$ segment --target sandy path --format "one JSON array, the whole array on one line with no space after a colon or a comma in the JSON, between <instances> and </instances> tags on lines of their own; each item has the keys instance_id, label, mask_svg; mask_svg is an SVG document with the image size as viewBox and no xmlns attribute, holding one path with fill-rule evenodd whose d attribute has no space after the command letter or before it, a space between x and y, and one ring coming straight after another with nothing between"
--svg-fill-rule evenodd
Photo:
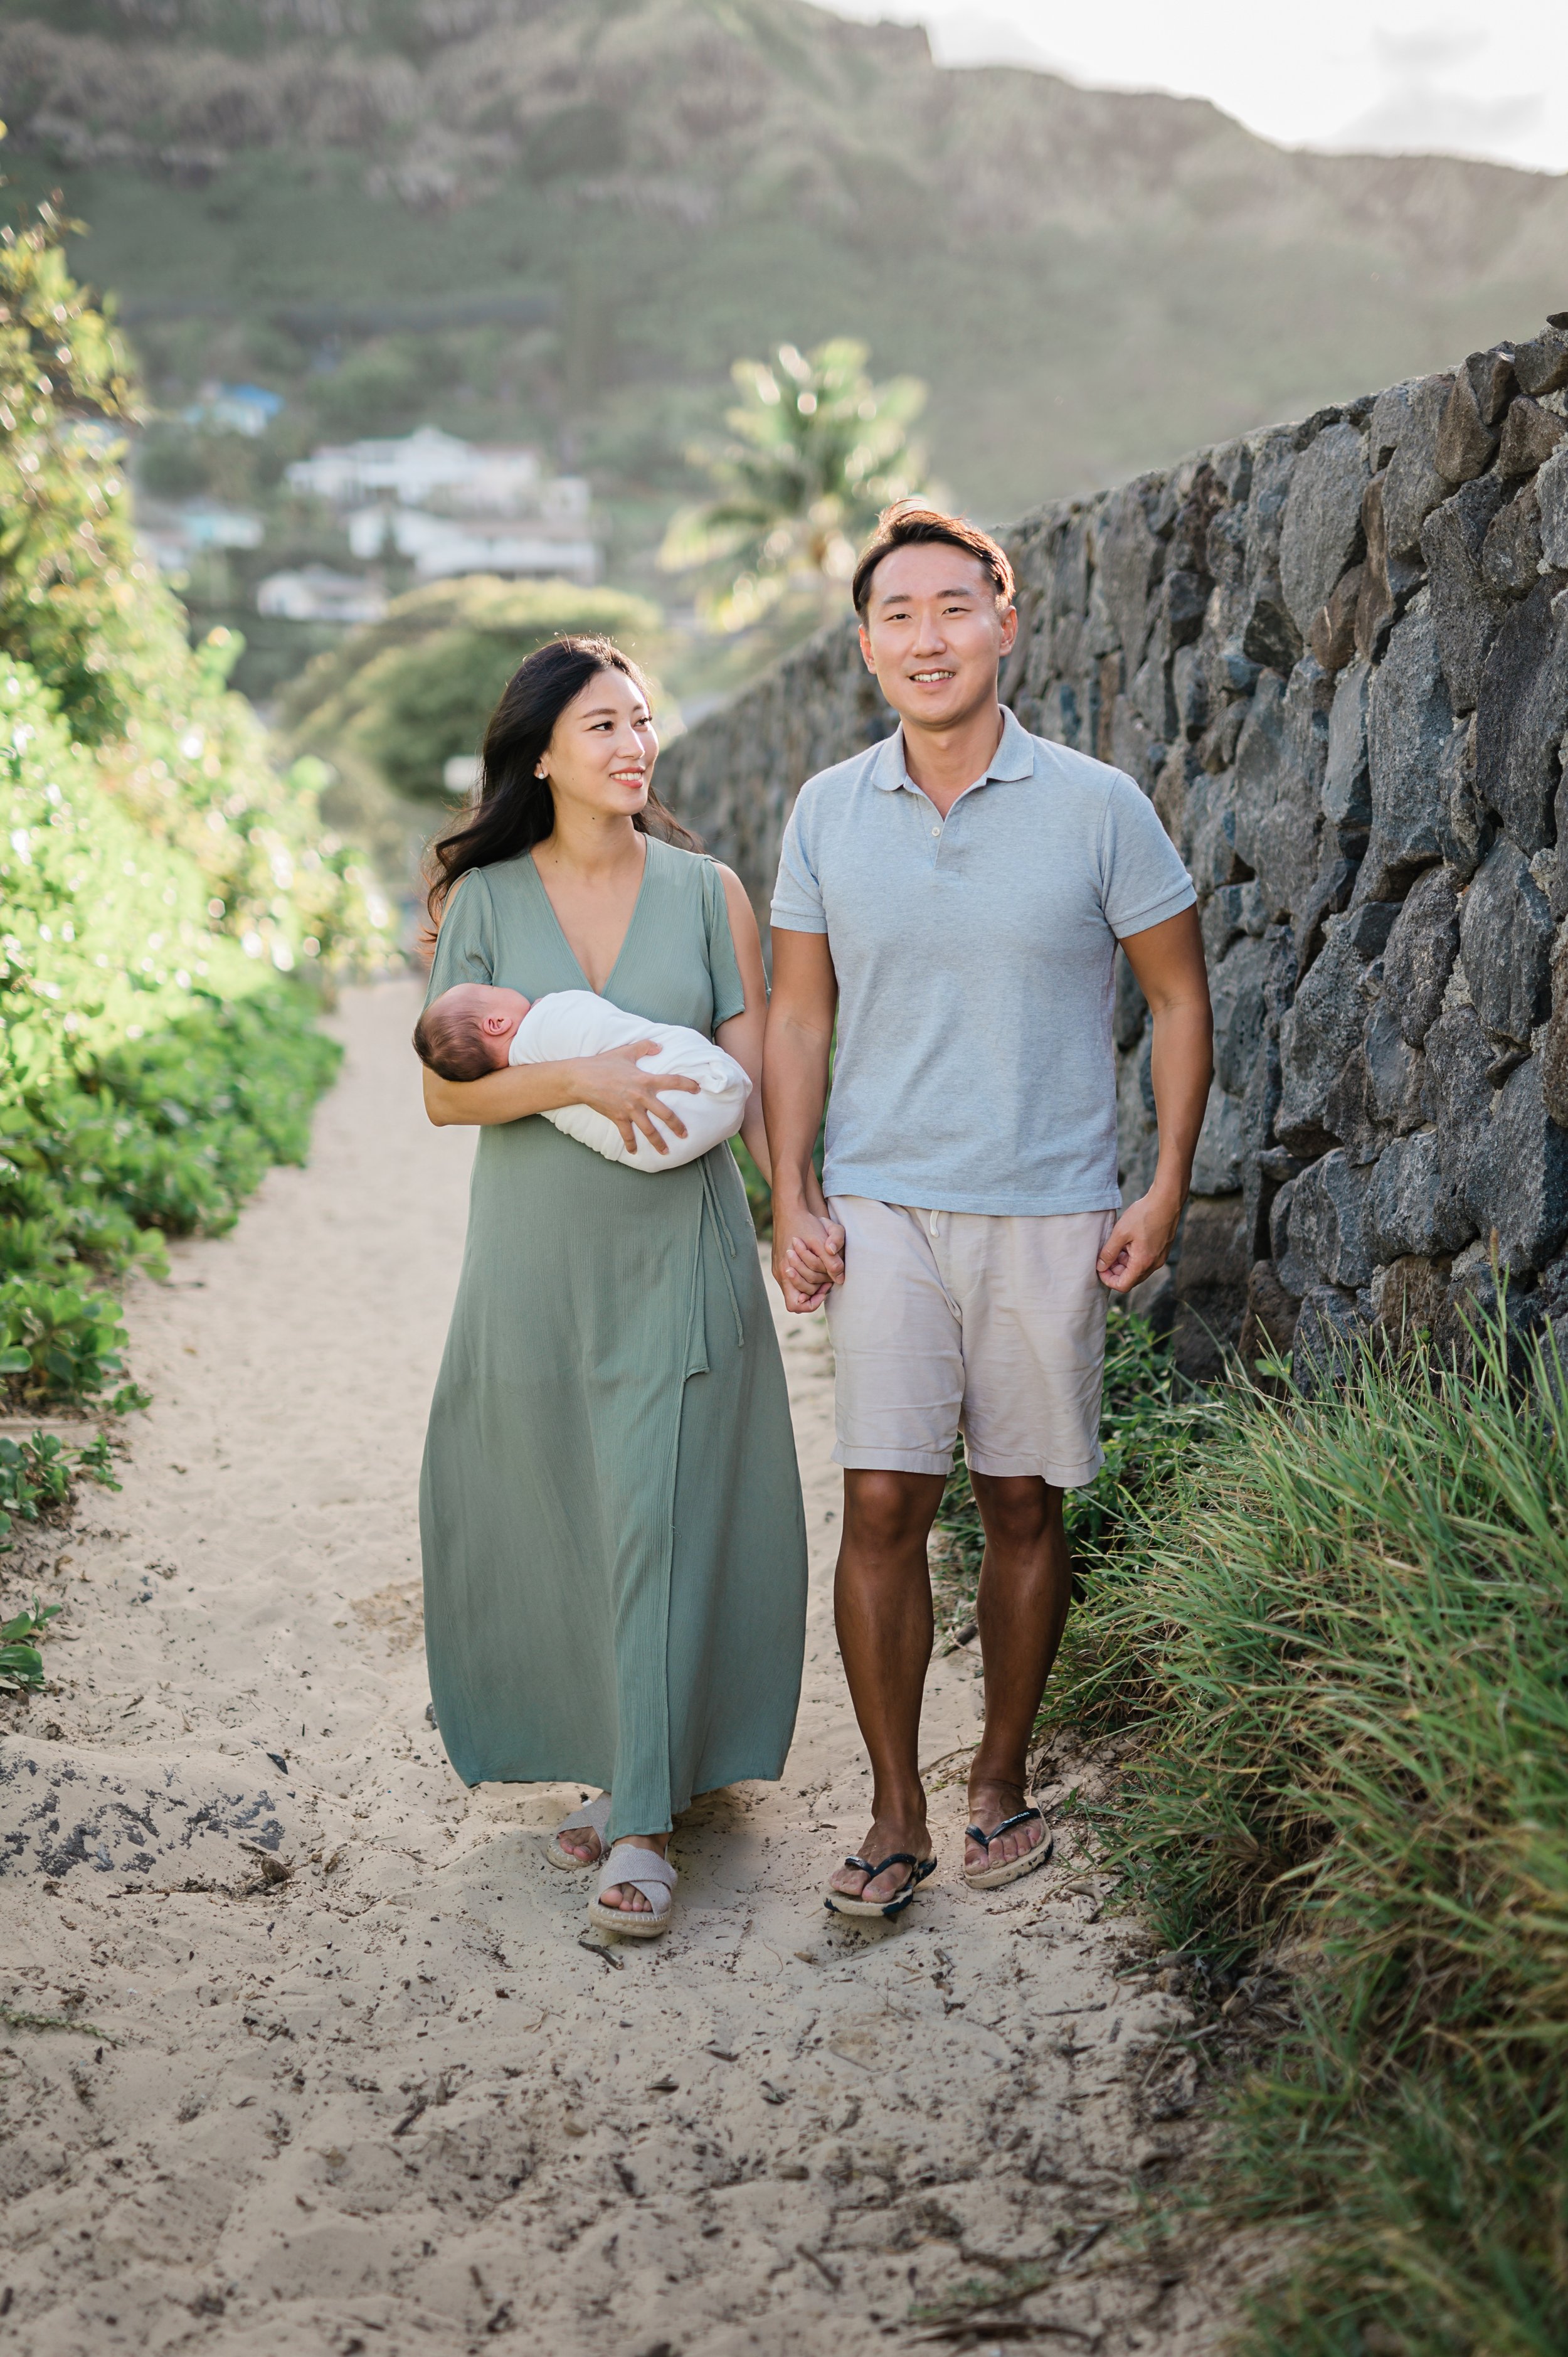
<instances>
[{"instance_id":1,"label":"sandy path","mask_svg":"<svg viewBox=\"0 0 1568 2357\"><path fill-rule=\"evenodd\" d=\"M657 1947L617 1946L618 1967L579 1943L585 1885L548 1867L540 1835L579 1788L460 1790L425 1722L414 1513L417 1452L461 1249L467 1146L423 1125L404 1042L415 1000L405 984L351 995L340 1020L349 1056L305 1172L274 1172L231 1238L177 1249L173 1285L134 1293L135 1361L156 1403L136 1427L123 1496L90 1492L79 1526L36 1563L70 1608L50 1663L63 1689L11 1714L0 1757L0 1990L13 2011L0 2032L1 2337L26 2357L204 2347L254 2355L473 2351L528 2336L547 2357L722 2357L801 2351L850 2357L904 2340L909 2307L1023 2261L1065 2261L1057 2278L1013 2310L1056 2347L1176 2351L1207 2345L1199 2291L1085 2239L1187 2130L1150 2124L1148 2080L1180 2007L1114 1981L1128 1927L1099 1921L1094 1885L1067 1863L987 1902L955 1881L962 1785L937 1797L943 1872L899 1928L869 1935L828 1922L817 1892L827 1863L865 1830L865 1783L836 1664L827 1593L836 1529L830 1372L820 1323L780 1318L806 1485L814 1566L806 1697L786 1781L704 1800L679 1830L679 1923ZM933 1761L973 1739L974 1666L961 1653L933 1672L925 1755ZM59 2016L88 2030L15 2027L17 2012ZM260 1851L295 1865L288 1881L261 1881Z\"/></svg>"}]
</instances>

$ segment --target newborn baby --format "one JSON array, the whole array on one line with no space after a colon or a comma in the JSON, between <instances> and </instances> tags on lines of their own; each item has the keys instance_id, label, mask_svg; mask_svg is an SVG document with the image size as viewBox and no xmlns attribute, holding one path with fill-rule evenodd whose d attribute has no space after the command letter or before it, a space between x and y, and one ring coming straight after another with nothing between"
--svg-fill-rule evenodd
<instances>
[{"instance_id":1,"label":"newborn baby","mask_svg":"<svg viewBox=\"0 0 1568 2357\"><path fill-rule=\"evenodd\" d=\"M414 1033L414 1046L423 1061L444 1079L465 1082L508 1065L567 1060L653 1039L658 1049L638 1060L644 1072L679 1074L699 1083L698 1092L673 1091L661 1093L687 1129L683 1139L659 1124L670 1149L661 1155L643 1133L637 1131L635 1150L628 1148L616 1124L590 1105L572 1104L548 1111L542 1115L559 1130L611 1160L648 1172L667 1169L693 1161L739 1132L752 1084L740 1063L693 1028L647 1021L585 990L552 993L532 1003L517 991L495 985L465 983L450 988L424 1011Z\"/></svg>"}]
</instances>

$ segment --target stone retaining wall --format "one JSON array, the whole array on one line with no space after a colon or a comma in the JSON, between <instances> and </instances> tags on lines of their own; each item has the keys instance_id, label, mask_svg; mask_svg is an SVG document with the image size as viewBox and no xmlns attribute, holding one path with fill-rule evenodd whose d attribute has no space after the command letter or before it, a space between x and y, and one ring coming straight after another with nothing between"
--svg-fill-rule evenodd
<instances>
[{"instance_id":1,"label":"stone retaining wall","mask_svg":"<svg viewBox=\"0 0 1568 2357\"><path fill-rule=\"evenodd\" d=\"M1168 1303L1186 1364L1206 1372L1222 1343L1294 1348L1298 1373L1311 1382L1348 1335L1416 1324L1455 1340L1465 1304L1489 1290L1493 1260L1509 1274L1509 1313L1523 1328L1568 1311L1568 313L1525 343L1473 355L1458 367L1215 448L1090 500L1040 510L1009 533L1023 622L1003 693L1027 727L1115 762L1150 794L1196 880L1217 1012L1217 1072ZM763 912L785 819L804 778L887 732L892 719L846 626L824 633L669 749L660 791L745 879ZM1116 1025L1123 1189L1142 1187L1155 1151L1145 1008L1120 960Z\"/></svg>"}]
</instances>

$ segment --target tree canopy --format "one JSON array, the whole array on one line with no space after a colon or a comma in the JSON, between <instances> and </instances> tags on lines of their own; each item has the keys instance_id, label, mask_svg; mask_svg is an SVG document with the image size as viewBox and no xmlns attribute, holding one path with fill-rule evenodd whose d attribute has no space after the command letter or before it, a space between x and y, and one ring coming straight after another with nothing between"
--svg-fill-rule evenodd
<instances>
[{"instance_id":1,"label":"tree canopy","mask_svg":"<svg viewBox=\"0 0 1568 2357\"><path fill-rule=\"evenodd\" d=\"M715 497L676 515L669 530L660 560L668 570L699 575L701 601L709 619L721 629L740 631L769 619L793 631L812 627L842 604L860 545L886 505L927 488L925 455L908 433L926 399L925 386L910 376L875 383L869 373L867 347L851 339L835 339L804 353L786 343L766 362L737 361L731 372L743 398L726 415L733 440L691 453L715 483Z\"/></svg>"},{"instance_id":2,"label":"tree canopy","mask_svg":"<svg viewBox=\"0 0 1568 2357\"><path fill-rule=\"evenodd\" d=\"M561 579L515 584L488 575L435 582L394 600L382 621L364 626L311 664L286 694L283 718L295 744L350 774L366 765L398 793L430 802L446 797L446 762L477 753L489 716L509 677L525 655L564 632L598 632L645 649L660 623L659 610L646 600L614 589L585 587Z\"/></svg>"}]
</instances>

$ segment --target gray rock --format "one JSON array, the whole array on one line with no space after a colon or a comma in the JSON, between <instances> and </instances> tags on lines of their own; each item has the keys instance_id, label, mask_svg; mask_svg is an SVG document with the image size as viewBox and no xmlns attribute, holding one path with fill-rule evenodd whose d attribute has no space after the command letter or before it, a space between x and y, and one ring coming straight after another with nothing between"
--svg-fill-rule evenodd
<instances>
[{"instance_id":1,"label":"gray rock","mask_svg":"<svg viewBox=\"0 0 1568 2357\"><path fill-rule=\"evenodd\" d=\"M1363 660L1372 661L1382 653L1389 631L1422 579L1419 566L1390 554L1385 520L1385 497L1387 474L1373 477L1362 501L1362 520L1367 549L1356 613L1354 638L1356 651Z\"/></svg>"},{"instance_id":2,"label":"gray rock","mask_svg":"<svg viewBox=\"0 0 1568 2357\"><path fill-rule=\"evenodd\" d=\"M1342 1388L1350 1377L1369 1334L1369 1322L1359 1315L1354 1298L1326 1286L1313 1288L1304 1299L1294 1331L1291 1366L1295 1385L1305 1398L1317 1397Z\"/></svg>"},{"instance_id":3,"label":"gray rock","mask_svg":"<svg viewBox=\"0 0 1568 2357\"><path fill-rule=\"evenodd\" d=\"M1171 686L1179 727L1188 738L1201 734L1209 718L1209 699L1201 653L1197 646L1180 648L1172 662Z\"/></svg>"},{"instance_id":4,"label":"gray rock","mask_svg":"<svg viewBox=\"0 0 1568 2357\"><path fill-rule=\"evenodd\" d=\"M1425 1111L1435 1125L1443 1168L1462 1179L1468 1146L1489 1118L1493 1091L1487 1076L1495 1056L1473 1007L1450 1006L1439 1014L1425 1039Z\"/></svg>"},{"instance_id":5,"label":"gray rock","mask_svg":"<svg viewBox=\"0 0 1568 2357\"><path fill-rule=\"evenodd\" d=\"M1372 1172L1366 1218L1367 1241L1375 1259L1392 1262L1407 1254L1444 1254L1458 1250L1475 1234L1475 1225L1455 1173L1444 1166L1437 1135L1429 1129L1389 1142Z\"/></svg>"},{"instance_id":6,"label":"gray rock","mask_svg":"<svg viewBox=\"0 0 1568 2357\"><path fill-rule=\"evenodd\" d=\"M1269 1215L1269 1245L1271 1261L1286 1293L1299 1301L1313 1286L1316 1275L1314 1264L1305 1252L1300 1254L1294 1251L1292 1232L1296 1180L1281 1187L1274 1197Z\"/></svg>"},{"instance_id":7,"label":"gray rock","mask_svg":"<svg viewBox=\"0 0 1568 2357\"><path fill-rule=\"evenodd\" d=\"M1462 371L1473 391L1481 421L1487 428L1498 427L1517 387L1512 348L1501 345L1467 356Z\"/></svg>"},{"instance_id":8,"label":"gray rock","mask_svg":"<svg viewBox=\"0 0 1568 2357\"><path fill-rule=\"evenodd\" d=\"M1114 962L1113 1038L1117 1050L1124 1051L1134 1046L1142 1035L1147 1013L1147 1003L1124 952L1118 949Z\"/></svg>"},{"instance_id":9,"label":"gray rock","mask_svg":"<svg viewBox=\"0 0 1568 2357\"><path fill-rule=\"evenodd\" d=\"M1213 585L1208 574L1187 569L1178 569L1166 574L1161 591L1161 615L1167 643L1174 651L1197 640L1203 626Z\"/></svg>"},{"instance_id":10,"label":"gray rock","mask_svg":"<svg viewBox=\"0 0 1568 2357\"><path fill-rule=\"evenodd\" d=\"M1489 850L1497 824L1479 799L1476 771L1476 721L1473 716L1457 721L1439 760L1439 787L1442 818L1439 830L1440 848L1459 886L1468 881Z\"/></svg>"},{"instance_id":11,"label":"gray rock","mask_svg":"<svg viewBox=\"0 0 1568 2357\"><path fill-rule=\"evenodd\" d=\"M1560 768L1559 748L1568 710L1568 592L1553 597L1552 584L1543 578L1530 595L1509 613L1485 663L1477 715L1477 792L1484 804L1497 813L1512 839L1528 854L1548 847L1552 838L1552 805Z\"/></svg>"},{"instance_id":12,"label":"gray rock","mask_svg":"<svg viewBox=\"0 0 1568 2357\"><path fill-rule=\"evenodd\" d=\"M1359 661L1339 673L1329 715L1326 766L1321 797L1324 814L1336 830L1360 833L1369 825L1371 806L1368 756L1368 694L1371 673L1369 665Z\"/></svg>"},{"instance_id":13,"label":"gray rock","mask_svg":"<svg viewBox=\"0 0 1568 2357\"><path fill-rule=\"evenodd\" d=\"M1433 1351L1440 1361L1453 1361L1464 1372L1472 1372L1481 1360L1496 1365L1499 1352L1508 1381L1521 1386L1532 1372L1532 1339L1544 1329L1545 1307L1538 1288L1527 1288L1508 1279L1512 1273L1502 1267L1499 1286L1488 1241L1470 1245L1454 1263L1442 1305L1433 1325Z\"/></svg>"},{"instance_id":14,"label":"gray rock","mask_svg":"<svg viewBox=\"0 0 1568 2357\"><path fill-rule=\"evenodd\" d=\"M1201 897L1228 884L1246 880L1247 866L1237 852L1237 813L1233 776L1211 777L1200 771L1189 780L1187 798L1184 856L1196 888Z\"/></svg>"},{"instance_id":15,"label":"gray rock","mask_svg":"<svg viewBox=\"0 0 1568 2357\"><path fill-rule=\"evenodd\" d=\"M1369 464L1374 473L1383 470L1390 462L1409 423L1411 382L1407 382L1387 389L1377 396L1372 408L1368 429Z\"/></svg>"},{"instance_id":16,"label":"gray rock","mask_svg":"<svg viewBox=\"0 0 1568 2357\"><path fill-rule=\"evenodd\" d=\"M1524 1047L1549 1011L1551 955L1554 930L1550 909L1519 848L1505 838L1494 848L1466 894L1461 919L1461 960L1476 1013L1487 1031Z\"/></svg>"},{"instance_id":17,"label":"gray rock","mask_svg":"<svg viewBox=\"0 0 1568 2357\"><path fill-rule=\"evenodd\" d=\"M1475 708L1484 661L1505 613L1504 604L1483 581L1483 553L1487 531L1502 500L1502 487L1494 476L1468 483L1433 511L1423 526L1421 544L1430 579L1430 604L1451 705L1456 713Z\"/></svg>"},{"instance_id":18,"label":"gray rock","mask_svg":"<svg viewBox=\"0 0 1568 2357\"><path fill-rule=\"evenodd\" d=\"M1335 680L1308 654L1294 668L1277 708L1278 737L1267 745L1246 729L1237 756L1238 849L1253 870L1270 915L1300 918L1313 892L1320 864L1321 792L1327 758L1329 716L1335 694ZM1262 701L1262 683L1254 708Z\"/></svg>"},{"instance_id":19,"label":"gray rock","mask_svg":"<svg viewBox=\"0 0 1568 2357\"><path fill-rule=\"evenodd\" d=\"M1157 1159L1157 1131L1148 1078L1149 1040L1146 1035L1140 1046L1120 1058L1117 1077L1117 1125L1120 1181L1125 1199L1132 1201L1147 1190Z\"/></svg>"},{"instance_id":20,"label":"gray rock","mask_svg":"<svg viewBox=\"0 0 1568 2357\"><path fill-rule=\"evenodd\" d=\"M1349 424L1330 425L1295 461L1284 508L1280 551L1280 578L1287 608L1304 639L1343 574L1359 554L1363 542L1359 506L1369 477L1363 438Z\"/></svg>"},{"instance_id":21,"label":"gray rock","mask_svg":"<svg viewBox=\"0 0 1568 2357\"><path fill-rule=\"evenodd\" d=\"M1254 445L1251 492L1247 511L1240 619L1242 656L1261 666L1288 673L1301 655L1304 640L1286 601L1280 573L1281 544L1285 510L1296 460L1294 435L1288 429L1273 429Z\"/></svg>"},{"instance_id":22,"label":"gray rock","mask_svg":"<svg viewBox=\"0 0 1568 2357\"><path fill-rule=\"evenodd\" d=\"M1514 364L1518 382L1524 393L1536 397L1568 384L1568 324L1563 314L1552 315L1548 327L1538 336L1517 349Z\"/></svg>"},{"instance_id":23,"label":"gray rock","mask_svg":"<svg viewBox=\"0 0 1568 2357\"><path fill-rule=\"evenodd\" d=\"M1469 1162L1467 1191L1470 1210L1484 1238L1495 1229L1501 1266L1514 1272L1535 1270L1552 1258L1568 1233L1568 1134L1551 1119L1544 1104L1541 1060L1533 1057L1515 1070L1498 1092L1489 1124L1474 1142Z\"/></svg>"},{"instance_id":24,"label":"gray rock","mask_svg":"<svg viewBox=\"0 0 1568 2357\"><path fill-rule=\"evenodd\" d=\"M1439 762L1454 722L1442 668L1436 628L1430 613L1417 608L1394 629L1387 655L1371 682L1369 701L1369 759L1372 815L1370 837L1356 895L1358 899L1397 897L1419 869L1441 856Z\"/></svg>"},{"instance_id":25,"label":"gray rock","mask_svg":"<svg viewBox=\"0 0 1568 2357\"><path fill-rule=\"evenodd\" d=\"M1424 1117L1423 1101L1424 1064L1419 1048L1407 1041L1402 1034L1387 985L1385 966L1385 987L1366 1034L1362 1053L1366 1074L1365 1108L1369 1128L1372 1133L1391 1129L1402 1135L1420 1126ZM1354 1159L1368 1159L1380 1149L1383 1140L1375 1135L1356 1136Z\"/></svg>"},{"instance_id":26,"label":"gray rock","mask_svg":"<svg viewBox=\"0 0 1568 2357\"><path fill-rule=\"evenodd\" d=\"M1503 427L1498 462L1499 473L1506 478L1528 475L1541 467L1568 435L1568 422L1536 401L1521 396L1510 405Z\"/></svg>"},{"instance_id":27,"label":"gray rock","mask_svg":"<svg viewBox=\"0 0 1568 2357\"><path fill-rule=\"evenodd\" d=\"M1482 415L1481 402L1468 362L1457 373L1442 412L1436 445L1436 468L1448 483L1457 485L1468 482L1488 467L1499 443L1498 428L1487 424Z\"/></svg>"},{"instance_id":28,"label":"gray rock","mask_svg":"<svg viewBox=\"0 0 1568 2357\"><path fill-rule=\"evenodd\" d=\"M1568 447L1561 447L1541 469L1536 484L1542 554L1545 562L1556 569L1568 572Z\"/></svg>"},{"instance_id":29,"label":"gray rock","mask_svg":"<svg viewBox=\"0 0 1568 2357\"><path fill-rule=\"evenodd\" d=\"M1354 659L1356 651L1356 623L1366 565L1357 563L1344 574L1313 619L1307 634L1308 648L1326 672L1338 672Z\"/></svg>"},{"instance_id":30,"label":"gray rock","mask_svg":"<svg viewBox=\"0 0 1568 2357\"><path fill-rule=\"evenodd\" d=\"M1539 493L1536 482L1530 482L1498 512L1487 532L1479 567L1483 584L1497 598L1509 600L1528 596L1539 579L1542 545Z\"/></svg>"},{"instance_id":31,"label":"gray rock","mask_svg":"<svg viewBox=\"0 0 1568 2357\"><path fill-rule=\"evenodd\" d=\"M1272 952L1266 940L1242 937L1209 976L1215 1030L1215 1066L1218 1086L1237 1098L1246 1093L1265 1023L1264 983ZM1215 1188L1202 1188L1201 1192L1225 1191Z\"/></svg>"},{"instance_id":32,"label":"gray rock","mask_svg":"<svg viewBox=\"0 0 1568 2357\"><path fill-rule=\"evenodd\" d=\"M1297 1318L1297 1305L1282 1284L1272 1264L1266 1258L1256 1261L1249 1274L1247 1308L1239 1351L1247 1366L1257 1368L1262 1361L1289 1357Z\"/></svg>"},{"instance_id":33,"label":"gray rock","mask_svg":"<svg viewBox=\"0 0 1568 2357\"><path fill-rule=\"evenodd\" d=\"M1188 1201L1173 1262L1176 1309L1173 1328L1173 1349L1178 1370L1197 1381L1210 1381L1223 1372L1226 1351L1237 1344L1245 1313L1249 1262L1242 1238L1242 1205L1234 1195L1209 1200L1196 1195Z\"/></svg>"},{"instance_id":34,"label":"gray rock","mask_svg":"<svg viewBox=\"0 0 1568 2357\"><path fill-rule=\"evenodd\" d=\"M1383 1005L1391 1014L1401 1037L1413 1047L1421 1046L1442 1006L1443 996L1459 949L1460 931L1455 878L1446 866L1429 869L1416 882L1399 912L1383 953Z\"/></svg>"},{"instance_id":35,"label":"gray rock","mask_svg":"<svg viewBox=\"0 0 1568 2357\"><path fill-rule=\"evenodd\" d=\"M1243 1155L1242 1176L1246 1235L1249 1250L1259 1255L1268 1252L1268 1214L1280 1178L1263 1168L1263 1157L1271 1143L1281 1091L1278 1038L1265 1034L1250 1076L1243 1103Z\"/></svg>"},{"instance_id":36,"label":"gray rock","mask_svg":"<svg viewBox=\"0 0 1568 2357\"><path fill-rule=\"evenodd\" d=\"M1419 380L1408 388L1408 414L1388 468L1383 494L1383 510L1389 554L1394 558L1412 559L1419 549L1421 529L1428 513L1444 498L1449 488L1437 464L1437 445L1444 410L1455 381L1450 375L1439 374Z\"/></svg>"},{"instance_id":37,"label":"gray rock","mask_svg":"<svg viewBox=\"0 0 1568 2357\"><path fill-rule=\"evenodd\" d=\"M1150 591L1164 548L1150 527L1148 510L1151 485L1147 478L1120 487L1106 500L1095 536L1097 567L1095 589L1109 613L1115 642L1124 651L1129 675L1137 667L1149 623Z\"/></svg>"},{"instance_id":38,"label":"gray rock","mask_svg":"<svg viewBox=\"0 0 1568 2357\"><path fill-rule=\"evenodd\" d=\"M1294 1153L1314 1157L1337 1141L1326 1120L1330 1095L1343 1068L1359 1049L1369 1010L1365 991L1370 964L1383 951L1397 910L1387 903L1373 903L1356 909L1348 917L1329 920L1325 948L1297 988L1294 1003L1281 1023L1282 1096L1274 1125L1277 1140Z\"/></svg>"},{"instance_id":39,"label":"gray rock","mask_svg":"<svg viewBox=\"0 0 1568 2357\"><path fill-rule=\"evenodd\" d=\"M1261 939L1268 925L1268 910L1255 881L1224 887L1212 894L1204 909L1200 923L1207 963L1212 974L1234 941L1244 935Z\"/></svg>"},{"instance_id":40,"label":"gray rock","mask_svg":"<svg viewBox=\"0 0 1568 2357\"><path fill-rule=\"evenodd\" d=\"M1208 1197L1225 1196L1240 1191L1244 1119L1241 1099L1226 1093L1217 1083L1211 1089L1195 1154L1191 1183L1193 1192Z\"/></svg>"},{"instance_id":41,"label":"gray rock","mask_svg":"<svg viewBox=\"0 0 1568 2357\"><path fill-rule=\"evenodd\" d=\"M1405 1255L1375 1271L1371 1289L1374 1343L1397 1355L1429 1340L1445 1296L1448 1274L1446 1265L1422 1256Z\"/></svg>"},{"instance_id":42,"label":"gray rock","mask_svg":"<svg viewBox=\"0 0 1568 2357\"><path fill-rule=\"evenodd\" d=\"M1353 1168L1343 1151L1334 1150L1312 1165L1291 1187L1287 1248L1295 1264L1310 1268L1316 1280L1353 1290L1370 1281L1372 1263L1369 1250L1366 1222L1368 1174Z\"/></svg>"}]
</instances>

